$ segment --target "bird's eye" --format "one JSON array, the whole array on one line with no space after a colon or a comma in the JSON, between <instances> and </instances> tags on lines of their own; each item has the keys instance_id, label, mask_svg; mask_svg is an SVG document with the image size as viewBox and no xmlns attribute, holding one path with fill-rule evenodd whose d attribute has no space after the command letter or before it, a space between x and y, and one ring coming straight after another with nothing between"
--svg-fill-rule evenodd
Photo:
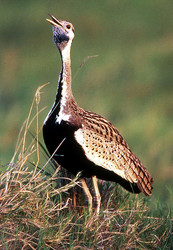
<instances>
[{"instance_id":1,"label":"bird's eye","mask_svg":"<svg viewBox=\"0 0 173 250\"><path fill-rule=\"evenodd\" d=\"M66 25L66 28L69 29L72 27L70 25Z\"/></svg>"}]
</instances>

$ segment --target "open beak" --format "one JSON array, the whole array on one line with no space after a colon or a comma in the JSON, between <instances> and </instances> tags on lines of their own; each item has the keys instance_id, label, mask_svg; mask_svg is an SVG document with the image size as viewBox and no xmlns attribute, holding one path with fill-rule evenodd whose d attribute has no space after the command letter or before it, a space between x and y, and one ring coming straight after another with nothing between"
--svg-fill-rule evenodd
<instances>
[{"instance_id":1,"label":"open beak","mask_svg":"<svg viewBox=\"0 0 173 250\"><path fill-rule=\"evenodd\" d=\"M47 21L54 26L58 26L57 27L59 26L63 28L65 30L63 26L60 21L53 16L54 15L49 14L49 15L52 19L53 20L47 19L45 20Z\"/></svg>"}]
</instances>

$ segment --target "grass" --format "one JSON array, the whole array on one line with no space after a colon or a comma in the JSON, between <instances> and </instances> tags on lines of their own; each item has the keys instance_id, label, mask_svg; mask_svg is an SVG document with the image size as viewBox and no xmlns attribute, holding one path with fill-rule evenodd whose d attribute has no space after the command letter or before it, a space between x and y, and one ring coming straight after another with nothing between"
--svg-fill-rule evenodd
<instances>
[{"instance_id":1,"label":"grass","mask_svg":"<svg viewBox=\"0 0 173 250\"><path fill-rule=\"evenodd\" d=\"M80 184L78 176L72 178L64 175L62 170L51 161L47 156L45 149L39 141L40 132L39 123L39 115L44 110L40 108L41 89L45 86L40 86L36 92L28 116L21 129L13 158L7 169L1 172L0 179L0 249L92 249L170 249L173 243L172 232L172 224L173 220L170 207L163 210L162 202L157 202L155 209L151 209L150 204L150 199L128 193L119 186L113 183L100 181L99 185L102 197L102 205L100 214L96 215L94 209L92 214L89 214L84 196L81 190ZM34 136L30 133L31 129L35 131Z\"/></svg>"}]
</instances>

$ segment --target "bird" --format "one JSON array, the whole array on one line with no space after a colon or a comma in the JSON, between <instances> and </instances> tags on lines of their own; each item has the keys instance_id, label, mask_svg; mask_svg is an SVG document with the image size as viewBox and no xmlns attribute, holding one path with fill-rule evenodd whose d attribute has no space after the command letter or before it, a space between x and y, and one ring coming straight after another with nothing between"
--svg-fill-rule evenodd
<instances>
[{"instance_id":1,"label":"bird","mask_svg":"<svg viewBox=\"0 0 173 250\"><path fill-rule=\"evenodd\" d=\"M81 183L88 200L88 206L90 213L93 209L93 198L86 182L86 178L92 178L96 199L96 213L99 215L101 203L101 197L98 186L98 179L115 182L119 184L128 191L137 194L141 192L147 196L152 196L152 189L153 179L151 175L138 158L131 150L121 134L111 123L100 115L83 109L77 103L72 92L71 53L71 47L75 34L74 27L71 22L57 19L53 15L49 15L52 19L45 19L52 25L53 33L53 40L60 53L62 67L59 75L58 86L54 103L45 120L43 126L43 136L45 144L51 157L61 166L69 171L74 175L81 173L80 178Z\"/></svg>"}]
</instances>

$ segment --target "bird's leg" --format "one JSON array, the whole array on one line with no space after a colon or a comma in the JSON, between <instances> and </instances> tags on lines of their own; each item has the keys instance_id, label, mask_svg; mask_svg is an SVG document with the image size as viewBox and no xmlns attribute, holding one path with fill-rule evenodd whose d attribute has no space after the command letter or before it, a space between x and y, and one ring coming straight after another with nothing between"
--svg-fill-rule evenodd
<instances>
[{"instance_id":1,"label":"bird's leg","mask_svg":"<svg viewBox=\"0 0 173 250\"><path fill-rule=\"evenodd\" d=\"M85 180L83 179L81 179L81 182L85 193L88 199L89 207L89 213L93 212L92 211L92 196L87 185Z\"/></svg>"},{"instance_id":2,"label":"bird's leg","mask_svg":"<svg viewBox=\"0 0 173 250\"><path fill-rule=\"evenodd\" d=\"M97 207L96 211L97 215L99 214L100 210L101 201L101 197L98 186L97 177L95 176L93 176L92 179L95 192L96 198Z\"/></svg>"}]
</instances>

